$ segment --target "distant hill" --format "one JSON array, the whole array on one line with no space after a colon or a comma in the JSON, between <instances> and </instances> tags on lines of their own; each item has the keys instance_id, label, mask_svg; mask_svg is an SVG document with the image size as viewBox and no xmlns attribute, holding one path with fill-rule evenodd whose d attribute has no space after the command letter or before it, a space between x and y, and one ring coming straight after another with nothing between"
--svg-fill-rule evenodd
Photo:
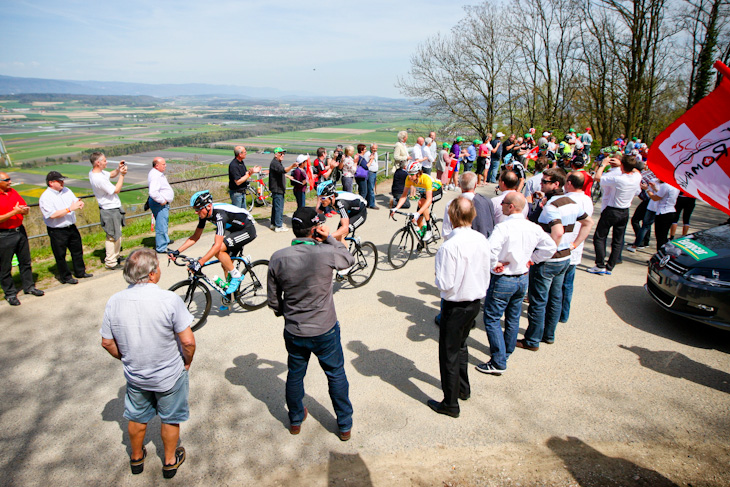
<instances>
[{"instance_id":1,"label":"distant hill","mask_svg":"<svg viewBox=\"0 0 730 487\"><path fill-rule=\"evenodd\" d=\"M309 99L318 99L327 98L307 93L299 93L282 91L273 88L236 86L232 85L216 85L195 83L181 84L153 84L118 82L87 81L13 77L0 75L0 95L53 93L55 94L98 95L115 95L138 96L143 95L161 98L166 98L184 96L225 96L238 98ZM335 97L340 100L357 100L369 102L376 100L383 102L396 100L376 97Z\"/></svg>"}]
</instances>

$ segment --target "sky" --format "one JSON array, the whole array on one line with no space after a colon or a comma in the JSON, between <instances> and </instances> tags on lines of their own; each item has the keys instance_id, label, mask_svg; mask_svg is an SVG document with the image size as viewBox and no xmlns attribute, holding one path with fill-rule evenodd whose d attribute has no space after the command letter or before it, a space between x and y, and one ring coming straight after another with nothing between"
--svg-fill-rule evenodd
<instances>
[{"instance_id":1,"label":"sky","mask_svg":"<svg viewBox=\"0 0 730 487\"><path fill-rule=\"evenodd\" d=\"M250 0L169 1L107 0L86 1L72 0L0 0L0 74L9 76L76 80L117 81L147 83L204 83L276 88L283 91L312 93L317 95L402 97L395 85L397 78L407 76L410 58L420 43L439 32L446 33L464 17L463 5L442 0L365 1L285 0L254 1Z\"/></svg>"}]
</instances>

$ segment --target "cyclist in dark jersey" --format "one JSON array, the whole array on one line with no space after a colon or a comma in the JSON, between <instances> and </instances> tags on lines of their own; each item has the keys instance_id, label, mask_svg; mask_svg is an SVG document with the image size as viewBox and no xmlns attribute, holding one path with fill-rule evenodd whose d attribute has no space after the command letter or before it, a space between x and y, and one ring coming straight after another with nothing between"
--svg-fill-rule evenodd
<instances>
[{"instance_id":1,"label":"cyclist in dark jersey","mask_svg":"<svg viewBox=\"0 0 730 487\"><path fill-rule=\"evenodd\" d=\"M186 249L194 245L199 240L207 221L213 222L216 226L216 231L213 244L209 251L197 261L194 270L198 271L207 262L214 257L219 260L224 271L224 275L229 275L229 284L225 291L228 295L236 291L242 279L240 272L235 268L229 255L239 255L243 249L244 245L256 239L256 232L254 220L246 209L237 207L230 204L212 204L212 196L209 191L200 191L192 196L190 203L199 217L198 226L194 232L178 249L170 253L173 258Z\"/></svg>"},{"instance_id":2,"label":"cyclist in dark jersey","mask_svg":"<svg viewBox=\"0 0 730 487\"><path fill-rule=\"evenodd\" d=\"M341 242L348 233L353 231L364 223L367 217L367 203L365 199L358 195L353 193L342 191L336 191L333 181L327 180L320 183L317 188L318 202L316 209L317 213L324 213L324 208L331 207L340 215L340 221L337 230L331 234L336 239Z\"/></svg>"}]
</instances>

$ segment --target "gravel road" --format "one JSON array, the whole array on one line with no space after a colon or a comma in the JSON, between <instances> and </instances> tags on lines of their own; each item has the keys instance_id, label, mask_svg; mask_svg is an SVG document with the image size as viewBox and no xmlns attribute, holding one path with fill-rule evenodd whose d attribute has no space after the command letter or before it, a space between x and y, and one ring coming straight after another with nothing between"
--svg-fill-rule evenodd
<instances>
[{"instance_id":1,"label":"gravel road","mask_svg":"<svg viewBox=\"0 0 730 487\"><path fill-rule=\"evenodd\" d=\"M309 417L298 436L289 436L285 401L286 353L282 336L283 321L266 308L248 313L236 306L221 312L217 297L207 324L196 332L197 352L190 371L191 420L180 427L189 458L169 485L500 485L728 485L730 453L730 334L677 318L659 308L643 290L649 253L626 254L612 276L593 276L580 269L591 266L591 242L578 272L570 322L558 326L556 342L533 352L517 349L501 378L471 372L472 397L462 404L460 419L436 415L425 405L427 398L441 399L437 351L438 331L433 322L440 301L433 280L434 257L420 257L395 272L386 262L387 243L403 222L389 222L385 208L371 212L360 236L377 244L381 260L371 283L357 290L336 286L335 300L341 325L350 393L355 411L352 441L340 443L324 375L314 359L305 381ZM52 287L43 298L20 295L22 307L1 304L0 385L4 397L0 405L0 469L4 485L153 485L161 483L159 420L152 421L147 436L148 458L144 474L132 477L128 464L129 442L123 417L124 383L121 365L100 347L99 327L108 297L126 286L120 272L103 272L78 284ZM261 220L257 239L245 250L255 258L268 258L274 250L288 245L293 234L269 232L267 220ZM488 344L481 318L469 341L471 365L487 360ZM699 227L721 222L725 217L704 205L696 212ZM163 266L161 285L165 289L186 276L182 268ZM213 238L208 233L189 254L202 255ZM479 191L494 195L491 185Z\"/></svg>"}]
</instances>

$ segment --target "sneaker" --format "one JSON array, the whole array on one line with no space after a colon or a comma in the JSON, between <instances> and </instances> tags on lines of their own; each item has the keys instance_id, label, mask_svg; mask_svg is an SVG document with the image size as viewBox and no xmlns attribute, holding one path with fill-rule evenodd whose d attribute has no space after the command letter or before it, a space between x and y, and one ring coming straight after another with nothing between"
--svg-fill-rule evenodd
<instances>
[{"instance_id":1,"label":"sneaker","mask_svg":"<svg viewBox=\"0 0 730 487\"><path fill-rule=\"evenodd\" d=\"M422 240L428 241L432 239L433 237L433 232L429 231L426 231L422 238L424 239Z\"/></svg>"},{"instance_id":2,"label":"sneaker","mask_svg":"<svg viewBox=\"0 0 730 487\"><path fill-rule=\"evenodd\" d=\"M633 246L627 246L626 249L628 252L635 253L637 251L637 247Z\"/></svg>"},{"instance_id":3,"label":"sneaker","mask_svg":"<svg viewBox=\"0 0 730 487\"><path fill-rule=\"evenodd\" d=\"M346 277L354 266L353 266L337 271L338 276L342 277Z\"/></svg>"},{"instance_id":4,"label":"sneaker","mask_svg":"<svg viewBox=\"0 0 730 487\"><path fill-rule=\"evenodd\" d=\"M610 271L608 271L604 268L600 268L596 266L593 267L588 269L587 268L587 272L594 274L602 275L609 274L610 276Z\"/></svg>"},{"instance_id":5,"label":"sneaker","mask_svg":"<svg viewBox=\"0 0 730 487\"><path fill-rule=\"evenodd\" d=\"M235 278L231 278L231 279L226 290L225 289L227 295L233 294L238 288L243 279L243 276Z\"/></svg>"},{"instance_id":6,"label":"sneaker","mask_svg":"<svg viewBox=\"0 0 730 487\"><path fill-rule=\"evenodd\" d=\"M477 371L487 374L493 374L491 375L501 376L507 369L499 369L491 363L486 363L480 364L475 367Z\"/></svg>"},{"instance_id":7,"label":"sneaker","mask_svg":"<svg viewBox=\"0 0 730 487\"><path fill-rule=\"evenodd\" d=\"M643 250L647 248L649 246L647 245L640 245L637 247L635 247L639 250Z\"/></svg>"},{"instance_id":8,"label":"sneaker","mask_svg":"<svg viewBox=\"0 0 730 487\"><path fill-rule=\"evenodd\" d=\"M281 232L285 232L289 230L289 228L285 226L280 226L282 227L277 227L275 228L275 232L279 233Z\"/></svg>"},{"instance_id":9,"label":"sneaker","mask_svg":"<svg viewBox=\"0 0 730 487\"><path fill-rule=\"evenodd\" d=\"M271 231L272 230L275 231L277 227L274 225L272 223L269 227Z\"/></svg>"}]
</instances>

